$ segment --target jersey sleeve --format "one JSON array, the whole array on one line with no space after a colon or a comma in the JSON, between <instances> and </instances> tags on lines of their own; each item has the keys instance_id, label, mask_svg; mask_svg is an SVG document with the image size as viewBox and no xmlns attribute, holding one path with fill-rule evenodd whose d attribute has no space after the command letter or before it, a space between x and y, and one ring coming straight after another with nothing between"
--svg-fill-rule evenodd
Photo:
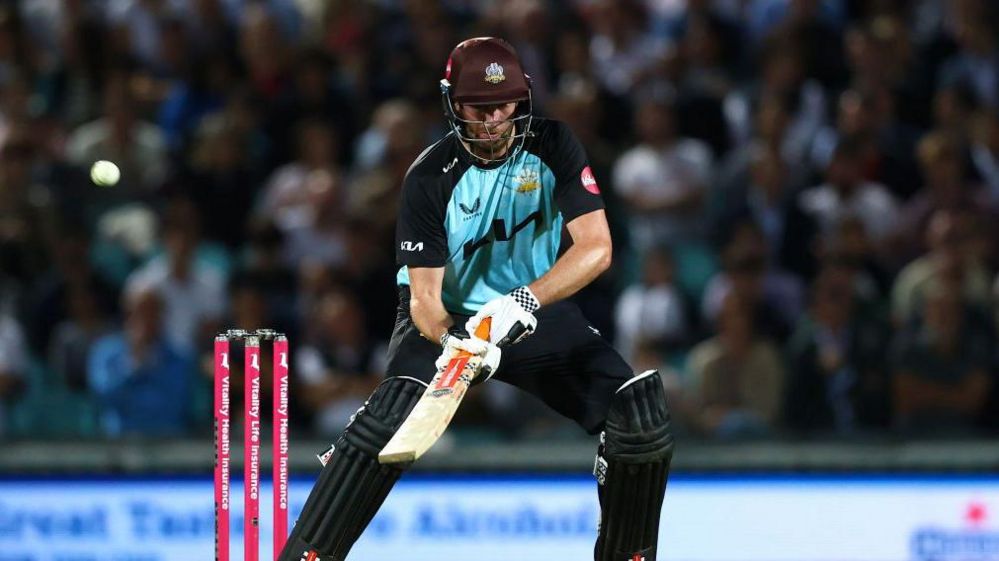
<instances>
[{"instance_id":1,"label":"jersey sleeve","mask_svg":"<svg viewBox=\"0 0 999 561\"><path fill-rule=\"evenodd\" d=\"M584 214L605 208L594 174L591 169L583 146L566 124L556 121L550 121L552 126L547 139L548 145L547 163L556 176L555 193L556 203L566 222Z\"/></svg>"},{"instance_id":2,"label":"jersey sleeve","mask_svg":"<svg viewBox=\"0 0 999 561\"><path fill-rule=\"evenodd\" d=\"M443 267L446 263L448 252L444 222L445 202L441 200L441 194L433 191L432 187L409 174L404 181L398 213L396 233L396 259L399 266L420 267Z\"/></svg>"}]
</instances>

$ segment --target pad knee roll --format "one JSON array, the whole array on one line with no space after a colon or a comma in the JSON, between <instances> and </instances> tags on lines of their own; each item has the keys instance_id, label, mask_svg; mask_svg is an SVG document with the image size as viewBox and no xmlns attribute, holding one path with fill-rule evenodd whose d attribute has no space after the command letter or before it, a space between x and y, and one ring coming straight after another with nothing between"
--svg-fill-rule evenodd
<instances>
[{"instance_id":1,"label":"pad knee roll","mask_svg":"<svg viewBox=\"0 0 999 561\"><path fill-rule=\"evenodd\" d=\"M335 443L333 450L310 494L279 561L299 561L303 559L317 559L323 561L342 561L373 517L404 470L397 466L383 465L378 462L378 454L406 418L426 389L426 383L412 378L393 376L378 386Z\"/></svg>"},{"instance_id":2,"label":"pad knee roll","mask_svg":"<svg viewBox=\"0 0 999 561\"><path fill-rule=\"evenodd\" d=\"M668 410L661 380L657 372L648 371L624 383L613 396L595 469L599 485L601 520L595 551L595 561L655 561L660 514L673 450L673 441Z\"/></svg>"}]
</instances>

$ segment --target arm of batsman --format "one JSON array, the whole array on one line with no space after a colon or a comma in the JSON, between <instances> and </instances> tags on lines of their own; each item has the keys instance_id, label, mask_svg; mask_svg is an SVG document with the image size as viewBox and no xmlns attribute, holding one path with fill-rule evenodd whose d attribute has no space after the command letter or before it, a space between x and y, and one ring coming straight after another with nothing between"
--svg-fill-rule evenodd
<instances>
[{"instance_id":1,"label":"arm of batsman","mask_svg":"<svg viewBox=\"0 0 999 561\"><path fill-rule=\"evenodd\" d=\"M438 371L445 369L450 361L458 352L463 351L470 353L480 360L479 372L475 379L476 384L489 379L498 368L501 358L501 349L493 343L469 336L467 332L456 326L442 336L441 343L444 349L434 365Z\"/></svg>"},{"instance_id":2,"label":"arm of batsman","mask_svg":"<svg viewBox=\"0 0 999 561\"><path fill-rule=\"evenodd\" d=\"M541 304L527 286L523 286L513 290L508 294L494 299L487 303L473 316L466 323L466 332L474 333L479 324L484 318L491 317L490 341L500 347L516 343L531 335L536 329L537 321L533 313Z\"/></svg>"}]
</instances>

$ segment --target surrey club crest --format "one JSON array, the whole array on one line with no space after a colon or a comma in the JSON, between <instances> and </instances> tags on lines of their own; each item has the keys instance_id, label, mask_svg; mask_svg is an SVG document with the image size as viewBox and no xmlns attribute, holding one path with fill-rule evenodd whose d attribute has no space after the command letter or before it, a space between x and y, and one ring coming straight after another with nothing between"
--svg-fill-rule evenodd
<instances>
[{"instance_id":1,"label":"surrey club crest","mask_svg":"<svg viewBox=\"0 0 999 561\"><path fill-rule=\"evenodd\" d=\"M521 170L515 180L517 184L516 191L519 193L527 193L536 190L540 185L538 172L527 168Z\"/></svg>"},{"instance_id":2,"label":"surrey club crest","mask_svg":"<svg viewBox=\"0 0 999 561\"><path fill-rule=\"evenodd\" d=\"M505 80L504 70L502 66L495 62L493 62L486 67L485 72L486 75L484 79L487 82L491 84L499 84Z\"/></svg>"}]
</instances>

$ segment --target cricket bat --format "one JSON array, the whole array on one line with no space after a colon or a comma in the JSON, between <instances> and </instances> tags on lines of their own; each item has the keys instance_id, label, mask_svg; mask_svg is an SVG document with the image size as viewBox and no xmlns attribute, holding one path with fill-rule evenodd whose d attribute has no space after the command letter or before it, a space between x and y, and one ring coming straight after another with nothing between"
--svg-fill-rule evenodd
<instances>
[{"instance_id":1,"label":"cricket bat","mask_svg":"<svg viewBox=\"0 0 999 561\"><path fill-rule=\"evenodd\" d=\"M478 375L481 365L482 357L472 355L466 351L459 351L450 360L444 369L436 373L425 392L398 430L379 454L379 463L385 464L410 463L421 457L440 437L448 426L459 406L472 380ZM475 336L488 341L491 322L491 318L485 318L477 327Z\"/></svg>"}]
</instances>

